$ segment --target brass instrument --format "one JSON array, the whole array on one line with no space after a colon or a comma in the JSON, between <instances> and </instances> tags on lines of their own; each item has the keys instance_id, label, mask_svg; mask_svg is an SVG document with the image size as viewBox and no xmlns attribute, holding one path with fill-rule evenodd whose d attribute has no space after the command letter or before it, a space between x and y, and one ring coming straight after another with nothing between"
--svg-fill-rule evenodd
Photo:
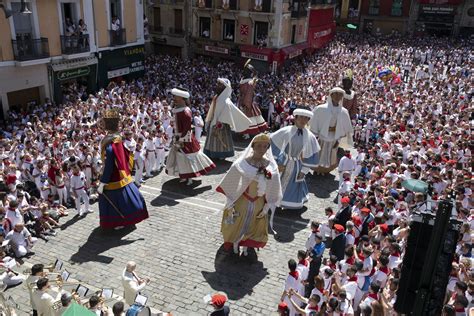
<instances>
[{"instance_id":1,"label":"brass instrument","mask_svg":"<svg viewBox=\"0 0 474 316\"><path fill-rule=\"evenodd\" d=\"M51 263L50 265L46 266L44 266L44 270L48 270L52 274L55 269L55 263ZM23 274L27 275L31 274L31 268L28 268L23 270Z\"/></svg>"}]
</instances>

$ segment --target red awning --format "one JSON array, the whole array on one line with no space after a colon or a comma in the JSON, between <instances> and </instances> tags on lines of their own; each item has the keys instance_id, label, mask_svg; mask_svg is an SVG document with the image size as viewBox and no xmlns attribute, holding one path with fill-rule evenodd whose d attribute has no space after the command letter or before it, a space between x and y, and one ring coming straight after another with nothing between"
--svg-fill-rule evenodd
<instances>
[{"instance_id":1,"label":"red awning","mask_svg":"<svg viewBox=\"0 0 474 316\"><path fill-rule=\"evenodd\" d=\"M245 45L241 45L240 48L241 53L241 57L264 61L267 62L271 62L274 53L273 49L264 47L260 48L257 46Z\"/></svg>"},{"instance_id":2,"label":"red awning","mask_svg":"<svg viewBox=\"0 0 474 316\"><path fill-rule=\"evenodd\" d=\"M301 43L283 48L281 50L283 54L285 59L291 59L296 57L302 54L305 49L309 47L309 46L308 42L304 42L302 43Z\"/></svg>"}]
</instances>

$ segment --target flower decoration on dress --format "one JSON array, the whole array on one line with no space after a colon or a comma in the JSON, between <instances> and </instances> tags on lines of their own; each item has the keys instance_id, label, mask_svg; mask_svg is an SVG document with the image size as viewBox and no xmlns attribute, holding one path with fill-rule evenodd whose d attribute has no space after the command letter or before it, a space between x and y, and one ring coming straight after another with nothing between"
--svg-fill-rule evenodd
<instances>
[{"instance_id":1,"label":"flower decoration on dress","mask_svg":"<svg viewBox=\"0 0 474 316\"><path fill-rule=\"evenodd\" d=\"M273 177L272 176L271 172L267 169L263 167L260 167L257 172L257 175L261 174L265 176L264 177L268 180L269 180Z\"/></svg>"}]
</instances>

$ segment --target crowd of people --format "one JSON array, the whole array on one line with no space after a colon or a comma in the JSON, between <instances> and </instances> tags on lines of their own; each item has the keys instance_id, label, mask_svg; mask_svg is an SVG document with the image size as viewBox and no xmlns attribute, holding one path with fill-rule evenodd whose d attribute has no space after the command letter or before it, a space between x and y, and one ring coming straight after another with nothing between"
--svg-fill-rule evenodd
<instances>
[{"instance_id":1,"label":"crowd of people","mask_svg":"<svg viewBox=\"0 0 474 316\"><path fill-rule=\"evenodd\" d=\"M305 250L289 262L290 272L280 306L282 313L310 313L379 315L392 312L396 289L400 279L400 268L409 232L409 217L412 210L424 203L426 196L408 191L400 185L404 179L421 179L433 187L433 200L441 200L455 191L458 216L464 223L450 280L445 315L453 315L471 306L474 281L471 276L472 183L470 125L472 110L472 43L466 40L453 40L428 37L413 39L394 36L386 38L341 34L324 50L291 63L277 75L259 74L255 98L271 130L294 124L293 111L298 107L312 108L327 101L327 92L335 86L339 86L345 69L353 69L354 87L358 97L358 112L352 118L357 154L346 153L339 166L340 187L338 193L338 205L326 208L327 221L314 222ZM47 99L42 105L19 112L12 112L0 138L0 206L3 210L3 262L30 255L37 238L47 239L54 235L68 207L75 207L78 217L91 212L90 200L97 198L96 190L101 167L100 142L105 134L99 120L102 110L115 105L128 115L122 121L124 143L135 159L135 183L139 187L146 179L157 175L163 167L173 138L172 88L185 86L190 94L189 105L193 113L195 132L206 127L202 124L211 105L216 77L228 78L234 88L230 98L237 104L241 68L229 62L213 63L200 58L185 61L169 56L151 56L147 59L145 77L128 82L114 83L87 98L80 91L72 91L60 106ZM381 67L398 67L401 80L385 82L376 76L376 68ZM3 280L6 285L15 277L7 271ZM327 243L330 257L323 259Z\"/></svg>"}]
</instances>

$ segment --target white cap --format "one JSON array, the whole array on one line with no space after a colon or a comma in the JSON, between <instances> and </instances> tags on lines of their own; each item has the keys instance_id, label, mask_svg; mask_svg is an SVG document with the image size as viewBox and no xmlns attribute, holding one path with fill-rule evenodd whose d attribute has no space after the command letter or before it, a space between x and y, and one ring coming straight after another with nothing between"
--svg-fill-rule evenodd
<instances>
[{"instance_id":1,"label":"white cap","mask_svg":"<svg viewBox=\"0 0 474 316\"><path fill-rule=\"evenodd\" d=\"M189 92L175 88L171 90L171 92L173 95L181 97L186 99L190 97L190 96Z\"/></svg>"},{"instance_id":2,"label":"white cap","mask_svg":"<svg viewBox=\"0 0 474 316\"><path fill-rule=\"evenodd\" d=\"M221 83L225 86L227 87L231 87L231 83L229 79L225 78L218 78L217 81Z\"/></svg>"},{"instance_id":3,"label":"white cap","mask_svg":"<svg viewBox=\"0 0 474 316\"><path fill-rule=\"evenodd\" d=\"M332 88L329 92L330 95L334 93L339 93L344 94L345 92L342 88L338 87L333 87L335 88Z\"/></svg>"},{"instance_id":4,"label":"white cap","mask_svg":"<svg viewBox=\"0 0 474 316\"><path fill-rule=\"evenodd\" d=\"M311 118L313 117L313 113L311 111L304 109L296 109L293 111L293 115L296 116L303 116Z\"/></svg>"}]
</instances>

